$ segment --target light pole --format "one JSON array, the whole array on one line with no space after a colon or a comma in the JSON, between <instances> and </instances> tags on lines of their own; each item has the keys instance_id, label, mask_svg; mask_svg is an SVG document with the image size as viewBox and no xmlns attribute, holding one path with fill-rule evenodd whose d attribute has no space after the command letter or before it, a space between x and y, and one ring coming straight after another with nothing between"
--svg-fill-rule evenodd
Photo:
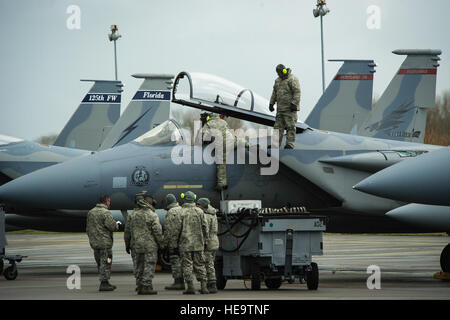
<instances>
[{"instance_id":1,"label":"light pole","mask_svg":"<svg viewBox=\"0 0 450 320\"><path fill-rule=\"evenodd\" d=\"M316 18L320 16L321 37L321 44L322 64L322 81L323 93L325 90L325 81L324 76L325 78L324 63L324 55L323 34L323 16L330 12L330 11L326 5L326 0L317 0L317 4L315 9L313 9L313 14Z\"/></svg>"},{"instance_id":2,"label":"light pole","mask_svg":"<svg viewBox=\"0 0 450 320\"><path fill-rule=\"evenodd\" d=\"M116 46L116 42L121 36L118 32L118 26L116 25L111 25L111 34L108 35L108 37L110 41L114 41L114 50L115 68L115 80L118 80L117 71L117 61Z\"/></svg>"}]
</instances>

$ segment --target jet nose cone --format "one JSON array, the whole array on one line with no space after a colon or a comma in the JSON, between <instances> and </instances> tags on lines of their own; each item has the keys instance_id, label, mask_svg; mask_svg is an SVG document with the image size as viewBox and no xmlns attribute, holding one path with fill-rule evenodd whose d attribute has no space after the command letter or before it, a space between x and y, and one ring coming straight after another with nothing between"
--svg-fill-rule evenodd
<instances>
[{"instance_id":1,"label":"jet nose cone","mask_svg":"<svg viewBox=\"0 0 450 320\"><path fill-rule=\"evenodd\" d=\"M444 148L412 158L403 161L376 173L354 186L354 189L367 193L400 201L436 205L450 205L450 163L448 160L450 156L450 148Z\"/></svg>"},{"instance_id":2,"label":"jet nose cone","mask_svg":"<svg viewBox=\"0 0 450 320\"><path fill-rule=\"evenodd\" d=\"M100 176L98 161L91 155L80 158L72 160L36 171L12 181L0 187L0 201L13 204L39 208L54 209L84 209L93 207L97 201L99 196Z\"/></svg>"}]
</instances>

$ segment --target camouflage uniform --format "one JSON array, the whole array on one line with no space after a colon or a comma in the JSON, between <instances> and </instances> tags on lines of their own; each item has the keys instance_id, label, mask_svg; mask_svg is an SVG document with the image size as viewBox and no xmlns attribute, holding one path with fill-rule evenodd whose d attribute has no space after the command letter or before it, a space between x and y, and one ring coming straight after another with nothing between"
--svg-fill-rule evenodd
<instances>
[{"instance_id":1,"label":"camouflage uniform","mask_svg":"<svg viewBox=\"0 0 450 320\"><path fill-rule=\"evenodd\" d=\"M149 288L153 290L152 285L158 254L158 246L163 244L163 239L162 228L159 219L152 206L142 199L137 202L138 206L127 218L124 235L124 238L126 247L131 249L135 271L136 283L142 288Z\"/></svg>"},{"instance_id":2,"label":"camouflage uniform","mask_svg":"<svg viewBox=\"0 0 450 320\"><path fill-rule=\"evenodd\" d=\"M179 240L179 246L182 268L184 279L188 285L188 291L192 289L193 277L193 272L195 273L197 280L201 282L202 288L206 288L206 274L205 263L203 253L206 237L208 233L207 223L203 211L192 202L183 203L182 209L181 222L181 230ZM206 289L204 293L208 293Z\"/></svg>"},{"instance_id":3,"label":"camouflage uniform","mask_svg":"<svg viewBox=\"0 0 450 320\"><path fill-rule=\"evenodd\" d=\"M181 219L182 209L177 202L168 205L167 208L168 212L167 212L165 220L165 228L164 235L165 247L169 250L169 254L171 266L172 275L175 280L183 279L179 252L178 247L178 237L180 232L181 224Z\"/></svg>"},{"instance_id":4,"label":"camouflage uniform","mask_svg":"<svg viewBox=\"0 0 450 320\"><path fill-rule=\"evenodd\" d=\"M99 278L101 282L109 281L111 274L112 256L113 236L113 232L118 230L118 227L110 212L105 204L97 204L94 208L89 211L87 215L86 231L88 236L90 245L94 252L94 256L99 272Z\"/></svg>"},{"instance_id":5,"label":"camouflage uniform","mask_svg":"<svg viewBox=\"0 0 450 320\"><path fill-rule=\"evenodd\" d=\"M206 242L204 254L208 285L208 290L211 292L217 292L216 285L215 260L215 254L219 247L219 242L217 234L218 232L218 225L216 213L216 209L209 204L208 207L205 211L205 217L207 221L208 229L208 233L206 238Z\"/></svg>"},{"instance_id":6,"label":"camouflage uniform","mask_svg":"<svg viewBox=\"0 0 450 320\"><path fill-rule=\"evenodd\" d=\"M219 117L219 115L215 114L206 123L202 128L202 136L207 138L202 139L207 141L211 138L214 138L214 130L218 130L222 135L222 146L219 145L219 142L214 139L215 146L216 158L216 166L217 186L218 189L221 189L227 185L226 159L227 155L227 149L230 150L235 147L236 144L234 135L230 131L227 122ZM220 153L222 153L222 157L220 157ZM222 150L218 149L222 147ZM217 163L218 162L223 162L221 163Z\"/></svg>"},{"instance_id":7,"label":"camouflage uniform","mask_svg":"<svg viewBox=\"0 0 450 320\"><path fill-rule=\"evenodd\" d=\"M297 113L299 110L301 92L298 78L291 73L291 69L287 69L287 74L283 78L279 77L275 80L272 95L270 101L270 107L277 103L277 110L274 128L279 130L279 147L281 147L281 143L284 133L285 128L286 130L286 145L293 148L295 145L295 137L296 131L295 127L297 120ZM295 111L291 110L292 106L296 107Z\"/></svg>"}]
</instances>

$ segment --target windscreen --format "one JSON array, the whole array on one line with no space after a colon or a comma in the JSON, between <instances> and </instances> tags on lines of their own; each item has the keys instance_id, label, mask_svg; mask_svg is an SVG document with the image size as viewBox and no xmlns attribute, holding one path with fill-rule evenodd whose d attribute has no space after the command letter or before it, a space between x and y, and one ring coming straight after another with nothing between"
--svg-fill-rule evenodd
<instances>
[{"instance_id":1,"label":"windscreen","mask_svg":"<svg viewBox=\"0 0 450 320\"><path fill-rule=\"evenodd\" d=\"M25 140L17 138L16 138L4 135L0 135L0 146L7 145L11 143L20 142Z\"/></svg>"},{"instance_id":2,"label":"windscreen","mask_svg":"<svg viewBox=\"0 0 450 320\"><path fill-rule=\"evenodd\" d=\"M143 145L147 146L168 145L182 144L184 141L182 133L175 121L171 120L167 120L158 126L149 131L143 135L135 139L134 142Z\"/></svg>"}]
</instances>

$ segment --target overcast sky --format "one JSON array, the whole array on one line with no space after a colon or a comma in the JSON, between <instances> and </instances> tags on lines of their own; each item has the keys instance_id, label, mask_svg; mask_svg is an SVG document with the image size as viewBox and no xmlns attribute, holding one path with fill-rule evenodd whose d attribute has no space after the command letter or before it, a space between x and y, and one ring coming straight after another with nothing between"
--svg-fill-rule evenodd
<instances>
[{"instance_id":1,"label":"overcast sky","mask_svg":"<svg viewBox=\"0 0 450 320\"><path fill-rule=\"evenodd\" d=\"M191 0L187 1L163 0L129 0L125 1L97 0L73 1L57 0L0 0L0 25L2 33L0 52L0 133L26 139L35 139L42 135L60 132L91 85L79 79L114 79L113 44L106 38L111 24L117 24L123 37L117 42L119 79L124 83L122 106L123 111L142 81L131 77L135 73L176 73L184 71L213 73L248 88L269 99L275 76L275 65L282 63L291 68L299 78L302 90L300 120L304 119L322 94L321 80L320 21L311 15L316 0ZM437 95L450 88L450 41L448 41L450 1L446 0L327 0L331 11L324 19L325 59L374 59L378 66L374 82L374 94L380 96L405 57L390 53L396 49L439 49L443 51L437 79ZM341 65L335 62L325 62L327 85ZM69 29L66 23L74 27L73 11L66 13L71 4L80 8L79 29ZM373 6L380 12L379 28L369 28L377 18Z\"/></svg>"}]
</instances>

